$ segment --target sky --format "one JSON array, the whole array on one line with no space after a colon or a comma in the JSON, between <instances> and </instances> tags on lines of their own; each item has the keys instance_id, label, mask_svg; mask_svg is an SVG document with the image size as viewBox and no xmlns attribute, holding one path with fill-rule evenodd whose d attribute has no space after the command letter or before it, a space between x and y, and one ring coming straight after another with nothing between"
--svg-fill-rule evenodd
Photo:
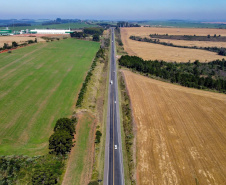
<instances>
[{"instance_id":1,"label":"sky","mask_svg":"<svg viewBox=\"0 0 226 185\"><path fill-rule=\"evenodd\" d=\"M63 18L93 19L102 20L167 20L171 19L190 20L222 21L226 21L226 0L35 0L0 0L0 19L9 19L13 18L22 19L22 18L39 19L45 18L50 19L54 19L58 17Z\"/></svg>"}]
</instances>

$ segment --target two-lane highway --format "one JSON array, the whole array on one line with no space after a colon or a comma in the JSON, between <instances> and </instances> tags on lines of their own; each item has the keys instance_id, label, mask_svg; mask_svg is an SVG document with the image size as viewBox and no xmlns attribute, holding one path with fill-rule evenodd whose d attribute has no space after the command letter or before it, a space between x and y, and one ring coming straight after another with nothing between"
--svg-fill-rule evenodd
<instances>
[{"instance_id":1,"label":"two-lane highway","mask_svg":"<svg viewBox=\"0 0 226 185\"><path fill-rule=\"evenodd\" d=\"M104 181L104 185L124 185L124 179L123 160L122 153L121 136L120 119L119 108L118 91L117 72L115 54L115 47L114 28L111 28L111 60L110 67L109 82L108 107L107 119L106 134L105 157Z\"/></svg>"}]
</instances>

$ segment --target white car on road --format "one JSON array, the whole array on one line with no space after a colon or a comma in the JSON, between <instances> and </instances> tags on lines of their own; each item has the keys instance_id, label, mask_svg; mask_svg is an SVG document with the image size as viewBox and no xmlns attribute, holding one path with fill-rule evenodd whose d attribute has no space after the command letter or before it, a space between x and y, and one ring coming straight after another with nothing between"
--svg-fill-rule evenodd
<instances>
[{"instance_id":1,"label":"white car on road","mask_svg":"<svg viewBox=\"0 0 226 185\"><path fill-rule=\"evenodd\" d=\"M117 145L115 145L115 149L117 149Z\"/></svg>"}]
</instances>

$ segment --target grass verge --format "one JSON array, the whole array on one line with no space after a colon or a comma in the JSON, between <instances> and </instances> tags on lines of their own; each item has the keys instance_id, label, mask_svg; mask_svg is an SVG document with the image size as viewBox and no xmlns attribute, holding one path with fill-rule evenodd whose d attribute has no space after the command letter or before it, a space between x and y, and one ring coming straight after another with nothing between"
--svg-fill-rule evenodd
<instances>
[{"instance_id":1,"label":"grass verge","mask_svg":"<svg viewBox=\"0 0 226 185\"><path fill-rule=\"evenodd\" d=\"M130 101L127 90L126 88L124 79L121 72L120 71L118 75L119 89L120 108L121 118L122 141L123 157L125 179L125 183L128 184L132 184L132 185L136 184L135 178L134 173L135 175L135 161L136 159L134 153L135 151L134 146L135 148L134 129L132 117Z\"/></svg>"},{"instance_id":2,"label":"grass verge","mask_svg":"<svg viewBox=\"0 0 226 185\"><path fill-rule=\"evenodd\" d=\"M95 120L94 116L90 113L85 111L80 111L82 112L77 113L76 117L78 118L78 123L76 129L77 132L75 140L76 140L75 146L72 150L67 163L68 163L67 170L64 179L62 183L64 185L68 184L75 185L84 184L88 184L89 180L89 175L88 175L90 171L90 162L92 165L92 159L93 159L91 154L93 151L93 137L95 129ZM88 173L83 173L86 172Z\"/></svg>"}]
</instances>

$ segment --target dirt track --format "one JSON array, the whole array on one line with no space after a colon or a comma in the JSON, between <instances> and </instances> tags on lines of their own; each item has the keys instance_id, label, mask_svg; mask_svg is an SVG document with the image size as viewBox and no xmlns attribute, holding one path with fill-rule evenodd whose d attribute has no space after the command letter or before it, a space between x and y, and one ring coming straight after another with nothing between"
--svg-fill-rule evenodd
<instances>
[{"instance_id":1,"label":"dirt track","mask_svg":"<svg viewBox=\"0 0 226 185\"><path fill-rule=\"evenodd\" d=\"M187 88L147 78L128 71L123 71L131 100L133 113L137 129L137 144L137 176L138 184L156 185L173 184L182 184L186 185L191 184L225 184L226 180L226 160L225 156L226 152L226 95Z\"/></svg>"}]
</instances>

